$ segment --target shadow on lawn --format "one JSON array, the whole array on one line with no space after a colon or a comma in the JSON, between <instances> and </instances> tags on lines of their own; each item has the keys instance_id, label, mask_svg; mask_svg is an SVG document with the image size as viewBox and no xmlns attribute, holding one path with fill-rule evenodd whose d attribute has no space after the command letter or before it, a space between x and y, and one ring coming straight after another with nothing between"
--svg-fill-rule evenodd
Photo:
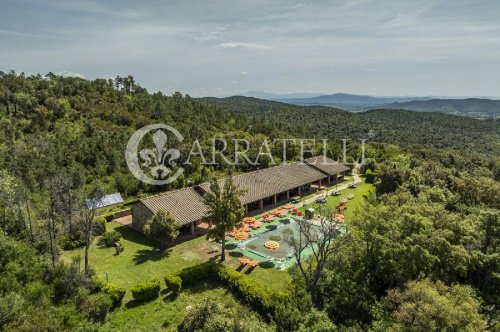
<instances>
[{"instance_id":1,"label":"shadow on lawn","mask_svg":"<svg viewBox=\"0 0 500 332\"><path fill-rule=\"evenodd\" d=\"M119 226L115 228L115 231L119 232L124 240L136 243L142 245L156 248L160 247L158 243L149 239L145 236L139 232L127 226Z\"/></svg>"},{"instance_id":2,"label":"shadow on lawn","mask_svg":"<svg viewBox=\"0 0 500 332\"><path fill-rule=\"evenodd\" d=\"M158 261L169 256L171 252L171 249L164 250L162 251L158 249L142 249L137 251L134 255L133 260L137 266L144 263L148 261Z\"/></svg>"},{"instance_id":3,"label":"shadow on lawn","mask_svg":"<svg viewBox=\"0 0 500 332\"><path fill-rule=\"evenodd\" d=\"M125 305L126 308L132 308L140 306L153 301L157 299L158 297L158 296L156 297L151 299L140 301L136 300L132 300L128 301Z\"/></svg>"}]
</instances>

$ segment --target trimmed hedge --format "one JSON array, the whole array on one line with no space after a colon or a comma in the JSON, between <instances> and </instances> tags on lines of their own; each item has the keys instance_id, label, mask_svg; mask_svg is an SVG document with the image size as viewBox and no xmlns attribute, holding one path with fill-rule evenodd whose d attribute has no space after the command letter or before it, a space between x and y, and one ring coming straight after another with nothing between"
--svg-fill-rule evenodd
<instances>
[{"instance_id":1,"label":"trimmed hedge","mask_svg":"<svg viewBox=\"0 0 500 332\"><path fill-rule=\"evenodd\" d=\"M215 264L211 262L206 262L197 265L185 268L177 272L172 274L177 276L182 279L182 285L189 285L197 282L201 280L205 280L207 279L214 278L214 268Z\"/></svg>"},{"instance_id":2,"label":"trimmed hedge","mask_svg":"<svg viewBox=\"0 0 500 332\"><path fill-rule=\"evenodd\" d=\"M101 214L99 217L103 218L106 222L109 222L113 220L114 218L115 212L106 212L108 213Z\"/></svg>"},{"instance_id":3,"label":"trimmed hedge","mask_svg":"<svg viewBox=\"0 0 500 332\"><path fill-rule=\"evenodd\" d=\"M275 303L275 291L266 288L256 281L247 277L236 271L223 265L215 265L214 270L219 280L230 288L234 292L240 296L243 300L262 313L267 314L274 311Z\"/></svg>"},{"instance_id":4,"label":"trimmed hedge","mask_svg":"<svg viewBox=\"0 0 500 332\"><path fill-rule=\"evenodd\" d=\"M167 289L171 291L173 294L177 294L181 291L182 287L182 278L176 275L168 275L166 276L165 277L165 282Z\"/></svg>"},{"instance_id":5,"label":"trimmed hedge","mask_svg":"<svg viewBox=\"0 0 500 332\"><path fill-rule=\"evenodd\" d=\"M149 300L158 297L160 289L160 281L156 277L146 282L139 283L133 286L131 290L132 295L134 300L141 301Z\"/></svg>"},{"instance_id":6,"label":"trimmed hedge","mask_svg":"<svg viewBox=\"0 0 500 332\"><path fill-rule=\"evenodd\" d=\"M109 296L113 303L113 307L119 307L121 304L124 297L126 293L125 289L117 285L107 283L109 284L105 284L102 288L102 292L103 292Z\"/></svg>"},{"instance_id":7,"label":"trimmed hedge","mask_svg":"<svg viewBox=\"0 0 500 332\"><path fill-rule=\"evenodd\" d=\"M165 283L170 290L175 293L177 289L180 291L182 287L203 280L212 278L217 280L228 287L232 291L257 310L266 315L274 312L276 305L280 303L284 303L288 298L288 294L284 292L277 292L262 285L258 282L245 276L238 272L221 264L217 264L212 262L206 262L201 264L186 268L174 273L165 276Z\"/></svg>"}]
</instances>

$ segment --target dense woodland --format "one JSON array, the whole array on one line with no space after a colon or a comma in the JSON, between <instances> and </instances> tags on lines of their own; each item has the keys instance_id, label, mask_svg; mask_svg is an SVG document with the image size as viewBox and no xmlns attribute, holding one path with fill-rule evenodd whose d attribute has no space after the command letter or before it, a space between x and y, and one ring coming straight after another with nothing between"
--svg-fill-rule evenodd
<instances>
[{"instance_id":1,"label":"dense woodland","mask_svg":"<svg viewBox=\"0 0 500 332\"><path fill-rule=\"evenodd\" d=\"M341 138L366 138L371 129L374 133L366 152L367 162L361 169L367 182L375 183L376 191L366 197L363 207L349 223L349 240L342 244L321 271L315 297L309 296L310 286L296 269L289 269L294 279L286 300L277 303L259 323L239 322L230 309L216 303L199 303L178 329L188 331L259 330L344 331L459 331L500 330L499 315L492 305L500 306L500 161L499 157L500 123L481 121L442 114L387 110L354 113L323 107L302 107L241 97L197 100L180 94L165 96L160 93L150 94L130 77L118 77L114 80L66 78L51 74L34 76L0 72L0 214L2 230L0 237L0 331L95 331L105 321L108 311L119 305L123 295L92 276L92 269L82 269L80 263L64 264L57 259L60 250L84 245L105 230L98 218L89 217L82 199L98 192L120 192L129 200L154 192L199 183L225 171L224 166L202 167L199 160L186 167L185 175L176 182L161 188L152 188L140 183L127 170L123 155L128 138L137 129L152 123L166 123L178 129L186 137L181 152L189 151L194 140L198 138L207 149L212 136L246 138L254 142L277 138L331 138L328 154L337 158L341 155ZM350 159L360 159L359 144L352 142L349 147ZM298 146L287 149L290 160L298 157ZM236 171L252 170L256 166L242 165ZM281 152L277 147L273 152L278 159Z\"/></svg>"},{"instance_id":2,"label":"dense woodland","mask_svg":"<svg viewBox=\"0 0 500 332\"><path fill-rule=\"evenodd\" d=\"M299 106L247 97L236 96L225 98L202 98L201 101L208 105L218 105L236 114L249 116L253 118L257 130L262 125L282 129L299 137L318 137L336 139L344 138L354 140L361 138L369 138L370 131L374 133L373 141L398 145L404 147L415 145L439 148L452 148L458 150L469 150L481 153L492 154L499 151L500 131L500 125L494 122L476 121L461 117L436 112L430 113L423 113L400 110L376 110L364 112L353 113L329 107L319 106Z\"/></svg>"}]
</instances>

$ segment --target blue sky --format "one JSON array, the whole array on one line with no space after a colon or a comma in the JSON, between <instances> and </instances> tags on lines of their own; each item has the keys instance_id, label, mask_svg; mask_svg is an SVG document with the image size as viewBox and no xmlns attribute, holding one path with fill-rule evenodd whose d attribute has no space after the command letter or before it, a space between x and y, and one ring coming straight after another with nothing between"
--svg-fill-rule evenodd
<instances>
[{"instance_id":1,"label":"blue sky","mask_svg":"<svg viewBox=\"0 0 500 332\"><path fill-rule=\"evenodd\" d=\"M500 96L500 0L450 0L388 1L384 0L306 1L263 0L225 1L212 0L156 1L106 1L0 0L0 69L44 74L50 71L67 75L79 75L89 78L133 75L140 84L152 91L160 90L169 94L177 90L195 96L225 96L252 90L280 93L305 92L335 93L340 92L376 95Z\"/></svg>"}]
</instances>

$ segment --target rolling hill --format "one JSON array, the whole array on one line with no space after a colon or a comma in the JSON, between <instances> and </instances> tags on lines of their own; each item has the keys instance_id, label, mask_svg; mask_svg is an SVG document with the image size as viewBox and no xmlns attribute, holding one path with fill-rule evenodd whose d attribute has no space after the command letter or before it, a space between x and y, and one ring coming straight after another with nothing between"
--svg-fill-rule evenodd
<instances>
[{"instance_id":1,"label":"rolling hill","mask_svg":"<svg viewBox=\"0 0 500 332\"><path fill-rule=\"evenodd\" d=\"M362 112L349 112L339 109L322 106L301 106L246 97L237 96L225 98L202 98L198 101L213 106L218 106L233 113L242 114L252 119L253 126L267 126L273 128L278 128L297 137L330 137L354 139L366 137L371 130L375 135L373 139L378 142L395 144L403 146L419 145L437 148L448 148L460 150L472 150L479 152L498 155L500 138L500 122L483 121L436 112L416 112L404 110L395 110L381 109Z\"/></svg>"},{"instance_id":2,"label":"rolling hill","mask_svg":"<svg viewBox=\"0 0 500 332\"><path fill-rule=\"evenodd\" d=\"M473 98L468 98L466 99L436 99L420 101L397 102L385 105L383 105L383 108L388 109L403 109L421 112L439 112L485 119L487 118L500 119L500 100L496 100Z\"/></svg>"}]
</instances>

